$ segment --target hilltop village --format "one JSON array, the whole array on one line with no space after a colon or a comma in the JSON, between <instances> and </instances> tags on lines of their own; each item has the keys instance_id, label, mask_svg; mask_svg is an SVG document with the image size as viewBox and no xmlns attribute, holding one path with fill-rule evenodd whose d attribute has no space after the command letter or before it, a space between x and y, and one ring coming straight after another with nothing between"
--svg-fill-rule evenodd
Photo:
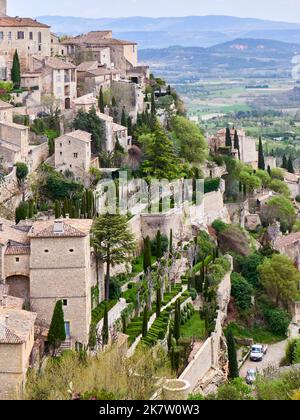
<instances>
[{"instance_id":1,"label":"hilltop village","mask_svg":"<svg viewBox=\"0 0 300 420\"><path fill-rule=\"evenodd\" d=\"M299 325L300 321L300 204L299 175L291 158L280 162L273 156L266 156L261 140L248 137L242 128L225 127L210 138L186 116L184 104L173 87L151 73L148 67L139 64L137 43L114 38L112 31L95 31L73 37L57 37L48 26L33 19L7 16L7 0L0 0L0 384L0 399L185 399L192 395L203 398L227 386L238 386L239 369L244 365L247 346L257 340L257 330L263 331L270 342L284 342L295 350L286 365L300 363ZM107 199L111 182L118 193L116 201L125 196L132 205L127 212L108 213ZM150 185L152 179L165 181L146 201L134 199L139 179ZM176 188L190 179L190 193L175 201ZM198 201L196 185L199 179L204 179L203 193ZM123 189L118 173L127 172L127 183ZM163 212L166 199L170 208Z\"/></svg>"}]
</instances>

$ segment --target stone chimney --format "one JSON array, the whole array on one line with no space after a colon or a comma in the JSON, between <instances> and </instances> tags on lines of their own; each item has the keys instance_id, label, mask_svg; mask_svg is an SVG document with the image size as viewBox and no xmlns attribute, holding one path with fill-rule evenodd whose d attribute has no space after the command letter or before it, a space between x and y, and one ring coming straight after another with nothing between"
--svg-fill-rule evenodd
<instances>
[{"instance_id":1,"label":"stone chimney","mask_svg":"<svg viewBox=\"0 0 300 420\"><path fill-rule=\"evenodd\" d=\"M63 234L64 232L64 224L62 219L59 219L54 221L53 232L56 234Z\"/></svg>"},{"instance_id":2,"label":"stone chimney","mask_svg":"<svg viewBox=\"0 0 300 420\"><path fill-rule=\"evenodd\" d=\"M0 0L0 16L6 16L7 14L7 0Z\"/></svg>"}]
</instances>

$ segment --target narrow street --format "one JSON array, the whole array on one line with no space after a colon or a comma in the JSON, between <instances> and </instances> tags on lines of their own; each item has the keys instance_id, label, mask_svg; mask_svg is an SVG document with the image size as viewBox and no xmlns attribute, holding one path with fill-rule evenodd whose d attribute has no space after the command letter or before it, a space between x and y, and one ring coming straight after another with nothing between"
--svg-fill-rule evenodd
<instances>
[{"instance_id":1,"label":"narrow street","mask_svg":"<svg viewBox=\"0 0 300 420\"><path fill-rule=\"evenodd\" d=\"M269 346L268 351L262 362L251 362L249 358L242 368L240 372L241 377L245 378L246 374L249 369L254 369L260 372L269 367L279 367L282 359L284 357L287 344L287 340Z\"/></svg>"}]
</instances>

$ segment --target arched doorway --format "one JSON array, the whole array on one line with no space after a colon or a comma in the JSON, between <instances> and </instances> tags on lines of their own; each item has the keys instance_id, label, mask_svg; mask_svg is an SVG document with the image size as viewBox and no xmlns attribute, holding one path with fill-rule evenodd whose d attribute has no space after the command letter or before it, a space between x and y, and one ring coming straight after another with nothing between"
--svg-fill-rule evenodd
<instances>
[{"instance_id":1,"label":"arched doorway","mask_svg":"<svg viewBox=\"0 0 300 420\"><path fill-rule=\"evenodd\" d=\"M70 109L71 107L71 102L70 98L66 98L65 101L65 109Z\"/></svg>"},{"instance_id":2,"label":"arched doorway","mask_svg":"<svg viewBox=\"0 0 300 420\"><path fill-rule=\"evenodd\" d=\"M30 282L29 277L22 275L12 275L14 276L7 277L6 280L6 285L8 285L9 289L9 295L20 298L24 299L26 303L28 303L30 298Z\"/></svg>"}]
</instances>

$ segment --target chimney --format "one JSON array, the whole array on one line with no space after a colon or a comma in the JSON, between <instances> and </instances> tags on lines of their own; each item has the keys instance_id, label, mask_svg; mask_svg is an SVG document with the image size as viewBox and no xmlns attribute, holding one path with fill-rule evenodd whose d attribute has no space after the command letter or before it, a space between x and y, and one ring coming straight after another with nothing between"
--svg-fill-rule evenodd
<instances>
[{"instance_id":1,"label":"chimney","mask_svg":"<svg viewBox=\"0 0 300 420\"><path fill-rule=\"evenodd\" d=\"M66 213L66 217L64 218L69 219L70 217L69 213Z\"/></svg>"},{"instance_id":2,"label":"chimney","mask_svg":"<svg viewBox=\"0 0 300 420\"><path fill-rule=\"evenodd\" d=\"M3 230L3 222L0 222L0 232L4 231Z\"/></svg>"},{"instance_id":3,"label":"chimney","mask_svg":"<svg viewBox=\"0 0 300 420\"><path fill-rule=\"evenodd\" d=\"M64 232L64 227L63 220L61 219L59 219L54 221L53 232L56 234L63 234Z\"/></svg>"}]
</instances>

